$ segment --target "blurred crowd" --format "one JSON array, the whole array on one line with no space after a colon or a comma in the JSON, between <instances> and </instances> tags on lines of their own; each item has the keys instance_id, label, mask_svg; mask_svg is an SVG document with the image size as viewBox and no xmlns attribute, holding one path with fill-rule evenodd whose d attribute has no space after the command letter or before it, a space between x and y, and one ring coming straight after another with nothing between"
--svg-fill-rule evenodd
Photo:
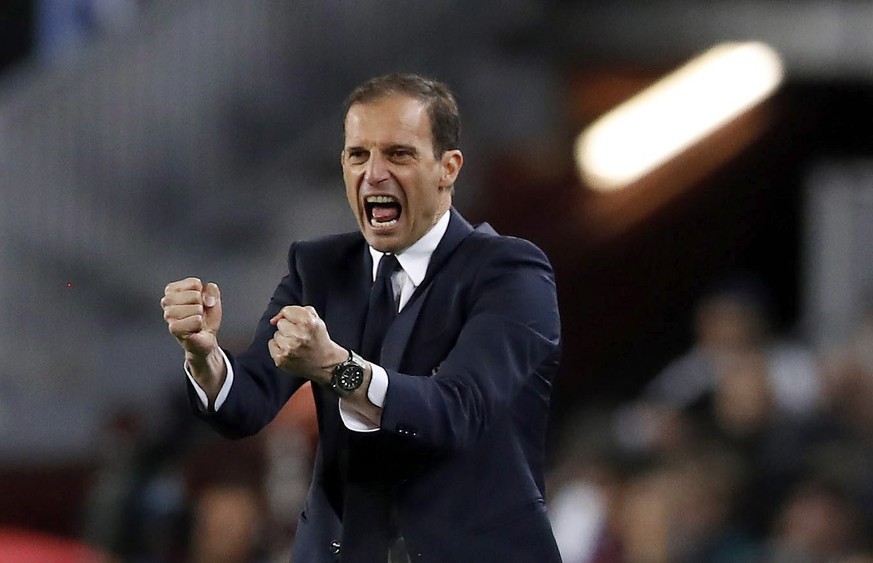
<instances>
[{"instance_id":1,"label":"blurred crowd","mask_svg":"<svg viewBox=\"0 0 873 563\"><path fill-rule=\"evenodd\" d=\"M736 276L717 284L695 305L694 342L689 350L669 363L632 401L585 410L568 426L551 483L550 510L557 538L566 563L673 562L860 563L873 561L873 341L873 312L866 311L850 340L829 350L813 350L773 330L772 302L765 287L752 277Z\"/></svg>"},{"instance_id":2,"label":"blurred crowd","mask_svg":"<svg viewBox=\"0 0 873 563\"><path fill-rule=\"evenodd\" d=\"M262 563L288 561L296 524L309 485L317 432L311 389L307 385L296 394L271 424L256 436L240 440L225 440L192 414L184 395L175 395L174 417L154 430L141 418L125 408L109 420L101 440L99 463L92 476L82 514L80 536L85 543L108 554L107 562L144 563Z\"/></svg>"}]
</instances>

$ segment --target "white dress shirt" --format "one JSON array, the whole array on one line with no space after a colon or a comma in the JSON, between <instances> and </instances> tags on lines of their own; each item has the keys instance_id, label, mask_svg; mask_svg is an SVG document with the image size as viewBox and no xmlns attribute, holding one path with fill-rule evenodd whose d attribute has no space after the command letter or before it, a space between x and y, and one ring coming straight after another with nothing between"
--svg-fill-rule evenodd
<instances>
[{"instance_id":1,"label":"white dress shirt","mask_svg":"<svg viewBox=\"0 0 873 563\"><path fill-rule=\"evenodd\" d=\"M398 311L402 310L424 278L432 255L447 230L450 214L448 210L430 230L411 246L395 256L402 268L392 275L392 284L398 304ZM371 362L372 376L368 391L368 398L372 404L381 408L384 404L388 386L388 377L385 369ZM345 406L343 400L339 399L339 412L344 425L352 431L369 432L378 430L378 426L358 413L355 409ZM233 369L226 355L221 351L227 370L226 379L216 398L214 408L217 412L226 400L233 383ZM193 378L186 363L185 370L204 408L208 408L208 399L206 394ZM369 250L373 259L372 277L375 281L379 262L383 254L370 246Z\"/></svg>"}]
</instances>

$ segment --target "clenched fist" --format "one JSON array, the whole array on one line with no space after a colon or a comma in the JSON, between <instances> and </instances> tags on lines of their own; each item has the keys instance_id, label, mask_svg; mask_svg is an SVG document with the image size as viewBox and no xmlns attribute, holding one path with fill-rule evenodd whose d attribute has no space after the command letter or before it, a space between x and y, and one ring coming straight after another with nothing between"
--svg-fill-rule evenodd
<instances>
[{"instance_id":1,"label":"clenched fist","mask_svg":"<svg viewBox=\"0 0 873 563\"><path fill-rule=\"evenodd\" d=\"M167 284L161 304L170 333L174 335L187 353L197 357L205 357L217 347L216 335L221 323L222 310L219 287L211 282L204 287L200 279L192 277Z\"/></svg>"},{"instance_id":2,"label":"clenched fist","mask_svg":"<svg viewBox=\"0 0 873 563\"><path fill-rule=\"evenodd\" d=\"M219 287L211 282L204 287L200 279L191 277L167 284L161 303L163 314L171 334L175 336L185 352L185 361L193 378L197 381L208 397L210 404L214 401L227 375L223 354L218 346L216 335L221 323L222 310Z\"/></svg>"},{"instance_id":3,"label":"clenched fist","mask_svg":"<svg viewBox=\"0 0 873 563\"><path fill-rule=\"evenodd\" d=\"M317 383L325 384L329 382L331 374L330 368L346 359L348 354L346 350L331 340L324 322L312 306L286 306L269 321L277 328L273 338L268 343L269 352L277 367L312 380Z\"/></svg>"}]
</instances>

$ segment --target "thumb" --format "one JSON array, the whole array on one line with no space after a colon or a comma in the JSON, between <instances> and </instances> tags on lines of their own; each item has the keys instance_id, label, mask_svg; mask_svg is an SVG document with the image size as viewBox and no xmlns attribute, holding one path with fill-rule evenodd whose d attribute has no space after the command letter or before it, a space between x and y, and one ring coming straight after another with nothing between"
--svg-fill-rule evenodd
<instances>
[{"instance_id":1,"label":"thumb","mask_svg":"<svg viewBox=\"0 0 873 563\"><path fill-rule=\"evenodd\" d=\"M203 303L205 307L210 308L220 304L220 291L218 287L215 283L210 282L206 286L203 292Z\"/></svg>"},{"instance_id":2,"label":"thumb","mask_svg":"<svg viewBox=\"0 0 873 563\"><path fill-rule=\"evenodd\" d=\"M204 309L204 321L205 319L204 329L213 332L217 332L221 324L222 310L219 287L214 283L208 283L202 292Z\"/></svg>"}]
</instances>

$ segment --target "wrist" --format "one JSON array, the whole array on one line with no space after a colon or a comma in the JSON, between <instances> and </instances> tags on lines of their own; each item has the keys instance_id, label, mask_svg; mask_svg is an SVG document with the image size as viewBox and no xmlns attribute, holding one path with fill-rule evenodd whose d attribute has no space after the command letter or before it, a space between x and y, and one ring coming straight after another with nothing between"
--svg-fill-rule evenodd
<instances>
[{"instance_id":1,"label":"wrist","mask_svg":"<svg viewBox=\"0 0 873 563\"><path fill-rule=\"evenodd\" d=\"M204 367L215 362L216 358L220 357L220 354L217 346L204 353L185 351L185 361L189 366L197 368Z\"/></svg>"},{"instance_id":2,"label":"wrist","mask_svg":"<svg viewBox=\"0 0 873 563\"><path fill-rule=\"evenodd\" d=\"M332 374L335 369L342 363L346 361L350 356L351 350L343 347L338 344L334 343L331 351L327 356L327 360L322 368Z\"/></svg>"},{"instance_id":3,"label":"wrist","mask_svg":"<svg viewBox=\"0 0 873 563\"><path fill-rule=\"evenodd\" d=\"M219 347L217 345L206 354L199 354L186 351L185 356L185 362L191 374L202 386L207 387L223 382L225 375L226 368L223 355Z\"/></svg>"}]
</instances>

